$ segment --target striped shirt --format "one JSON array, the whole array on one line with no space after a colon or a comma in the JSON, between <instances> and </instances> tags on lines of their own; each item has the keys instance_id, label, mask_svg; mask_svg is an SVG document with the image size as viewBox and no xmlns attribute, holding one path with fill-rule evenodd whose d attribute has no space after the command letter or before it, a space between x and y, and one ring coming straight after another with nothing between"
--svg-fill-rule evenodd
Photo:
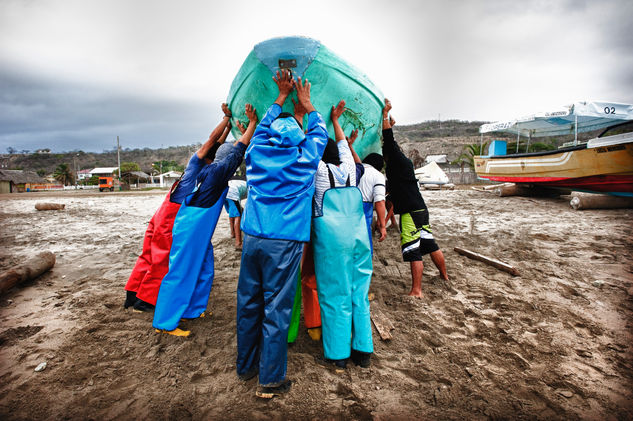
<instances>
[{"instance_id":1,"label":"striped shirt","mask_svg":"<svg viewBox=\"0 0 633 421\"><path fill-rule=\"evenodd\" d=\"M328 166L333 175L336 187L345 187L349 176L349 186L356 186L356 172L354 160L346 140L342 140L337 142L341 164L337 166L332 164L327 164L323 161L319 161L317 172L315 176L315 193L313 201L313 216L316 217L322 216L323 197L326 190L330 189L330 182L328 172Z\"/></svg>"}]
</instances>

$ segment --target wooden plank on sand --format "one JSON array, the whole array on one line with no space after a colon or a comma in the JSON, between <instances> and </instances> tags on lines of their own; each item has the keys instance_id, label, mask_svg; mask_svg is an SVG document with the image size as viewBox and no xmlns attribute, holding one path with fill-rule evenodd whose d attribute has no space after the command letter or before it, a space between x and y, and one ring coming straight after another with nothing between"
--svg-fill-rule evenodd
<instances>
[{"instance_id":1,"label":"wooden plank on sand","mask_svg":"<svg viewBox=\"0 0 633 421\"><path fill-rule=\"evenodd\" d=\"M382 340L391 340L392 338L390 332L394 327L390 320L379 310L371 310L371 318Z\"/></svg>"},{"instance_id":2,"label":"wooden plank on sand","mask_svg":"<svg viewBox=\"0 0 633 421\"><path fill-rule=\"evenodd\" d=\"M454 251L469 258L480 261L497 268L501 270L511 274L514 276L519 276L519 273L517 269L510 265L500 261L480 254L475 252L457 247L454 247Z\"/></svg>"}]
</instances>

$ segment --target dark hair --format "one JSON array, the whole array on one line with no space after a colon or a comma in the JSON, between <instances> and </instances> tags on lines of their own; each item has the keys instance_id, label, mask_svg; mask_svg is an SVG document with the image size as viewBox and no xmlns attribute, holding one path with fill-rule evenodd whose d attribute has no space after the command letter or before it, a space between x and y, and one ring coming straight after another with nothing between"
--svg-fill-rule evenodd
<instances>
[{"instance_id":1,"label":"dark hair","mask_svg":"<svg viewBox=\"0 0 633 421\"><path fill-rule=\"evenodd\" d=\"M326 163L332 164L337 166L341 164L338 147L336 142L333 139L329 138L323 153L322 160Z\"/></svg>"},{"instance_id":2,"label":"dark hair","mask_svg":"<svg viewBox=\"0 0 633 421\"><path fill-rule=\"evenodd\" d=\"M380 172L382 169L384 165L384 160L382 156L380 154L376 153L371 153L365 157L362 162L370 165Z\"/></svg>"},{"instance_id":3,"label":"dark hair","mask_svg":"<svg viewBox=\"0 0 633 421\"><path fill-rule=\"evenodd\" d=\"M216 153L218 149L222 144L216 142L209 150L205 156L204 158L213 161L215 158Z\"/></svg>"}]
</instances>

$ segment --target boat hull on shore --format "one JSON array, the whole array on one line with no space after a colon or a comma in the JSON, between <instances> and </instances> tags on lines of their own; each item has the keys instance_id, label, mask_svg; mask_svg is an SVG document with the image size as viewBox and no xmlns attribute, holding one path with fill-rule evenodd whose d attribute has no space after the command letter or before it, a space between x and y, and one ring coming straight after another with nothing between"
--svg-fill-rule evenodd
<instances>
[{"instance_id":1,"label":"boat hull on shore","mask_svg":"<svg viewBox=\"0 0 633 421\"><path fill-rule=\"evenodd\" d=\"M620 139L606 141L595 139L582 146L560 150L537 153L486 157L478 156L474 158L475 169L479 178L502 182L527 183L540 186L603 193L626 196L633 196L633 138L629 135Z\"/></svg>"}]
</instances>

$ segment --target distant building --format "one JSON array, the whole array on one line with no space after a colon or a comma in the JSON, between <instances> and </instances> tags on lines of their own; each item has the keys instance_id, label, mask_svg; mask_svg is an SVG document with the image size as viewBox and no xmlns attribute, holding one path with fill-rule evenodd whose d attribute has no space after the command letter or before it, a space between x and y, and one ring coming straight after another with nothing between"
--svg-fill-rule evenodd
<instances>
[{"instance_id":1,"label":"distant building","mask_svg":"<svg viewBox=\"0 0 633 421\"><path fill-rule=\"evenodd\" d=\"M100 167L92 169L89 173L90 175L89 177L93 176L93 175L105 177L106 176L111 177L115 171L118 171L118 167Z\"/></svg>"},{"instance_id":2,"label":"distant building","mask_svg":"<svg viewBox=\"0 0 633 421\"><path fill-rule=\"evenodd\" d=\"M51 150L49 148L45 148L43 149L39 149L34 152L37 154L50 154Z\"/></svg>"},{"instance_id":3,"label":"distant building","mask_svg":"<svg viewBox=\"0 0 633 421\"><path fill-rule=\"evenodd\" d=\"M30 191L33 184L45 184L47 181L32 171L14 170L0 170L0 193L12 193Z\"/></svg>"},{"instance_id":4,"label":"distant building","mask_svg":"<svg viewBox=\"0 0 633 421\"><path fill-rule=\"evenodd\" d=\"M159 175L160 185L162 187L171 187L182 175L182 173L175 171L170 171L166 173L164 173Z\"/></svg>"},{"instance_id":5,"label":"distant building","mask_svg":"<svg viewBox=\"0 0 633 421\"><path fill-rule=\"evenodd\" d=\"M91 170L89 169L84 169L86 170L81 170L77 172L77 176L78 180L83 180L88 179L92 177Z\"/></svg>"},{"instance_id":6,"label":"distant building","mask_svg":"<svg viewBox=\"0 0 633 421\"><path fill-rule=\"evenodd\" d=\"M146 182L152 178L151 176L141 171L130 171L128 172L124 172L122 175L122 179L126 180L129 184L133 184L134 180L137 187L142 179L145 183Z\"/></svg>"}]
</instances>

